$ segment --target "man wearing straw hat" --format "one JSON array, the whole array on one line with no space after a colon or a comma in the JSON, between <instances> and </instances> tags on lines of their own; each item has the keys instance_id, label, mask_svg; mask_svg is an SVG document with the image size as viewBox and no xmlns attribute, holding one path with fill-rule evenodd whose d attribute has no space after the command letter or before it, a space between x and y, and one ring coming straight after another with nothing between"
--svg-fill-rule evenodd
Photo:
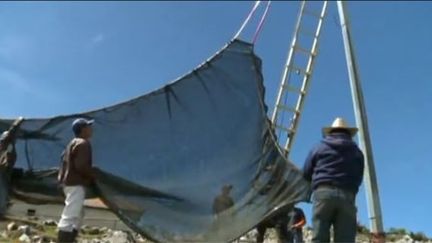
<instances>
[{"instance_id":1,"label":"man wearing straw hat","mask_svg":"<svg viewBox=\"0 0 432 243\"><path fill-rule=\"evenodd\" d=\"M356 134L358 129L353 127L349 127L343 118L336 118L331 127L327 127L323 128L323 132L324 138L316 147L312 149L307 158L303 170L304 178L311 182L313 190L313 231L312 242L330 242L330 229L333 225L334 235L334 242L355 242L356 230L356 213L355 198L362 181L364 166L364 156L352 138Z\"/></svg>"}]
</instances>

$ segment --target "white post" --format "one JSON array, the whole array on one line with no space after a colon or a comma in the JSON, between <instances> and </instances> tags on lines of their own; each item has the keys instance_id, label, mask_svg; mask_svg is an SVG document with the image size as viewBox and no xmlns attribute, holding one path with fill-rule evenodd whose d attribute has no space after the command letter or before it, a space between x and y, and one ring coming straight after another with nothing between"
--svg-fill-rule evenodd
<instances>
[{"instance_id":1,"label":"white post","mask_svg":"<svg viewBox=\"0 0 432 243\"><path fill-rule=\"evenodd\" d=\"M359 145L365 156L365 171L364 176L370 223L371 231L381 238L383 231L384 233L379 195L371 143L368 126L366 111L359 75L358 67L355 58L354 50L346 8L346 2L342 1L337 1L338 10L341 24L344 44L352 95L356 121L359 131L358 137L359 139Z\"/></svg>"}]
</instances>

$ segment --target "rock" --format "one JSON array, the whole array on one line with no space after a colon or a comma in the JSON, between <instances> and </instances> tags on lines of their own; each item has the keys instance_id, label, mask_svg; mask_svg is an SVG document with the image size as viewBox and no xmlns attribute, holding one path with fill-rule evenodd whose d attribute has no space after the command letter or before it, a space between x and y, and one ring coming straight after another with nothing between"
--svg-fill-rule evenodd
<instances>
[{"instance_id":1,"label":"rock","mask_svg":"<svg viewBox=\"0 0 432 243\"><path fill-rule=\"evenodd\" d=\"M89 242L93 243L109 243L111 242L101 239L94 239L91 241L88 242L91 243Z\"/></svg>"},{"instance_id":2,"label":"rock","mask_svg":"<svg viewBox=\"0 0 432 243\"><path fill-rule=\"evenodd\" d=\"M409 243L415 242L414 241L411 237L410 235L406 235L403 237L404 238L399 241Z\"/></svg>"},{"instance_id":3,"label":"rock","mask_svg":"<svg viewBox=\"0 0 432 243\"><path fill-rule=\"evenodd\" d=\"M108 241L106 241L108 240L99 239L94 242L95 243L112 243Z\"/></svg>"},{"instance_id":4,"label":"rock","mask_svg":"<svg viewBox=\"0 0 432 243\"><path fill-rule=\"evenodd\" d=\"M12 222L8 224L7 227L7 231L12 232L10 231L14 231L18 229L18 225L14 222Z\"/></svg>"},{"instance_id":5,"label":"rock","mask_svg":"<svg viewBox=\"0 0 432 243\"><path fill-rule=\"evenodd\" d=\"M37 224L37 226L36 224L34 228L39 231L45 231L45 229L44 225L40 224Z\"/></svg>"},{"instance_id":6,"label":"rock","mask_svg":"<svg viewBox=\"0 0 432 243\"><path fill-rule=\"evenodd\" d=\"M97 227L91 227L87 232L88 234L93 235L97 235L101 233L100 229Z\"/></svg>"},{"instance_id":7,"label":"rock","mask_svg":"<svg viewBox=\"0 0 432 243\"><path fill-rule=\"evenodd\" d=\"M36 235L32 237L32 242L40 243L44 242L43 239L43 237Z\"/></svg>"},{"instance_id":8,"label":"rock","mask_svg":"<svg viewBox=\"0 0 432 243\"><path fill-rule=\"evenodd\" d=\"M19 240L18 238L19 242L24 243L31 243L31 241L30 237L26 234L22 234L19 238Z\"/></svg>"},{"instance_id":9,"label":"rock","mask_svg":"<svg viewBox=\"0 0 432 243\"><path fill-rule=\"evenodd\" d=\"M38 221L39 219L39 217L35 216L28 216L28 218L27 216L28 220L34 221Z\"/></svg>"},{"instance_id":10,"label":"rock","mask_svg":"<svg viewBox=\"0 0 432 243\"><path fill-rule=\"evenodd\" d=\"M86 225L82 225L80 229L80 233L83 234L87 234L87 233L90 229L90 227Z\"/></svg>"},{"instance_id":11,"label":"rock","mask_svg":"<svg viewBox=\"0 0 432 243\"><path fill-rule=\"evenodd\" d=\"M146 240L139 234L135 234L134 238L136 242L141 243L142 242L146 242Z\"/></svg>"},{"instance_id":12,"label":"rock","mask_svg":"<svg viewBox=\"0 0 432 243\"><path fill-rule=\"evenodd\" d=\"M42 224L46 226L57 226L57 222L51 219L50 219L43 221L43 222Z\"/></svg>"},{"instance_id":13,"label":"rock","mask_svg":"<svg viewBox=\"0 0 432 243\"><path fill-rule=\"evenodd\" d=\"M128 238L128 234L122 231L114 231L111 237L110 237L103 239L109 242L112 242L125 243L129 242Z\"/></svg>"},{"instance_id":14,"label":"rock","mask_svg":"<svg viewBox=\"0 0 432 243\"><path fill-rule=\"evenodd\" d=\"M107 227L103 227L99 229L101 233L107 233L109 229Z\"/></svg>"},{"instance_id":15,"label":"rock","mask_svg":"<svg viewBox=\"0 0 432 243\"><path fill-rule=\"evenodd\" d=\"M19 230L17 231L24 235L25 233L25 235L29 235L30 233L30 226L26 225L23 225L19 226L17 230Z\"/></svg>"}]
</instances>

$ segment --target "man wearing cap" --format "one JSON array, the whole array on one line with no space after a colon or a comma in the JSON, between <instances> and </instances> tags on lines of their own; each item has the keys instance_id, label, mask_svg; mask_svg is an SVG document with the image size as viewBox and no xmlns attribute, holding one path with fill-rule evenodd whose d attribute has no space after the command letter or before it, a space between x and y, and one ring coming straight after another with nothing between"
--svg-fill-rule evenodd
<instances>
[{"instance_id":1,"label":"man wearing cap","mask_svg":"<svg viewBox=\"0 0 432 243\"><path fill-rule=\"evenodd\" d=\"M334 235L334 242L355 242L356 230L356 213L355 198L362 181L364 166L364 155L352 139L357 132L357 128L349 127L345 121L341 118L336 118L331 127L323 128L323 132L324 138L316 147L312 149L307 158L303 170L304 178L312 183L313 191L313 231L312 242L330 242L330 229L333 225Z\"/></svg>"},{"instance_id":2,"label":"man wearing cap","mask_svg":"<svg viewBox=\"0 0 432 243\"><path fill-rule=\"evenodd\" d=\"M288 225L293 237L293 242L298 243L302 243L303 241L303 227L306 223L306 218L302 209L298 207L294 207L289 214L289 218L290 220Z\"/></svg>"},{"instance_id":3,"label":"man wearing cap","mask_svg":"<svg viewBox=\"0 0 432 243\"><path fill-rule=\"evenodd\" d=\"M276 214L269 218L259 223L256 228L257 232L256 237L256 243L264 243L265 234L268 228L274 228L277 238L277 243L287 243L293 241L293 237L292 233L289 229L288 231L289 217L288 213L292 210L292 206L288 206L290 207L280 208Z\"/></svg>"},{"instance_id":4,"label":"man wearing cap","mask_svg":"<svg viewBox=\"0 0 432 243\"><path fill-rule=\"evenodd\" d=\"M59 171L58 180L63 187L63 191L65 196L65 205L58 226L58 242L75 242L78 232L80 228L83 215L83 206L85 198L85 188L91 186L94 181L94 176L92 166L92 152L91 145L89 140L92 135L92 126L93 120L88 120L81 118L74 120L72 127L75 136L67 146L62 155L62 164Z\"/></svg>"}]
</instances>

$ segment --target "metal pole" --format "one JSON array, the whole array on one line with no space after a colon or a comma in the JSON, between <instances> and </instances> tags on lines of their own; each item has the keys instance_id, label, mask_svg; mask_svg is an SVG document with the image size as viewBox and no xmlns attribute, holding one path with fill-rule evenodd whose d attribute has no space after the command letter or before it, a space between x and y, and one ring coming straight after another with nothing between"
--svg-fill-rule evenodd
<instances>
[{"instance_id":1,"label":"metal pole","mask_svg":"<svg viewBox=\"0 0 432 243\"><path fill-rule=\"evenodd\" d=\"M360 148L361 148L365 155L365 171L364 175L367 200L371 231L376 234L381 234L384 232L377 180L374 163L370 136L368 126L366 111L359 75L358 67L355 58L352 39L350 31L350 25L347 14L346 3L342 1L337 1L338 10L342 29L343 40L350 82L356 121L359 131L358 135Z\"/></svg>"}]
</instances>

